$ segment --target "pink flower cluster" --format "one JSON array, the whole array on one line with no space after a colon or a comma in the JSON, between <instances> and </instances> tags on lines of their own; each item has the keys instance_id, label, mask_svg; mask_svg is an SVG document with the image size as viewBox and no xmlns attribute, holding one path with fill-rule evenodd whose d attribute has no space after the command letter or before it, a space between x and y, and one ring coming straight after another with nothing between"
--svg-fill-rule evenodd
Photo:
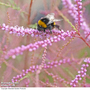
<instances>
[{"instance_id":1,"label":"pink flower cluster","mask_svg":"<svg viewBox=\"0 0 90 90\"><path fill-rule=\"evenodd\" d=\"M79 31L81 24L82 26L82 10L81 12L82 6L82 2L81 1L83 0L74 0L76 3L75 7L76 5L76 11L78 12L77 15L76 21L77 19L76 23L78 23L78 29Z\"/></svg>"},{"instance_id":2,"label":"pink flower cluster","mask_svg":"<svg viewBox=\"0 0 90 90\"><path fill-rule=\"evenodd\" d=\"M67 81L66 81L62 78L57 75L52 74L54 73L49 73L45 68L45 72L50 76L52 76L52 78L57 80L62 83L69 84L71 84Z\"/></svg>"},{"instance_id":3,"label":"pink flower cluster","mask_svg":"<svg viewBox=\"0 0 90 90\"><path fill-rule=\"evenodd\" d=\"M7 25L3 24L4 25L0 26L1 29L5 31L10 33L11 34L17 34L15 35L20 36L31 35L31 37L35 37L33 36L43 38L45 36L46 37L50 37L50 31L48 30L44 31L46 32L40 31L36 30L38 29L26 28L26 29L22 26L23 27L13 26L15 27ZM54 29L53 31L52 29L52 35L57 35L55 36L60 35L63 33L64 35L64 31L62 29L61 31L59 30ZM69 31L67 30L68 35L69 33ZM72 32L74 32L73 30Z\"/></svg>"},{"instance_id":4,"label":"pink flower cluster","mask_svg":"<svg viewBox=\"0 0 90 90\"><path fill-rule=\"evenodd\" d=\"M76 87L78 83L79 80L82 80L82 77L85 77L87 70L86 68L89 67L90 62L90 58L87 58L84 60L85 64L82 64L81 70L79 72L78 70L78 75L76 75L75 79L70 82L68 82L63 79L56 76L55 76L58 81L60 78L60 82L64 81L65 82L68 84L69 84L74 87ZM47 64L43 64L45 65L41 68L43 69L47 69L51 68L56 67L59 65L61 65L67 63L69 63L67 64L74 62L78 62L76 61L73 59L74 60L66 59L62 59L64 60L57 61L47 62ZM33 65L32 67L31 65L29 69L26 69L26 71L24 70L22 70L22 74L18 75L15 77L13 77L12 82L14 83L15 82L19 82L21 78L22 78L28 74L30 72L34 73L36 71L39 69L39 65L34 66L36 65ZM53 75L53 74L48 73L48 75L54 76Z\"/></svg>"},{"instance_id":5,"label":"pink flower cluster","mask_svg":"<svg viewBox=\"0 0 90 90\"><path fill-rule=\"evenodd\" d=\"M71 0L62 0L63 4L67 9L68 7L68 13L75 19L76 19L78 14L77 9L72 3Z\"/></svg>"},{"instance_id":6,"label":"pink flower cluster","mask_svg":"<svg viewBox=\"0 0 90 90\"><path fill-rule=\"evenodd\" d=\"M56 67L59 65L66 64L64 63L69 63L76 62L76 61L68 59L64 59L62 60L49 62L48 61L46 65L45 63L42 69L46 69ZM39 69L39 65L34 66L36 65L33 65L32 67L31 65L29 69L26 69L26 71L24 70L23 69L21 74L16 76L17 77L13 77L12 81L13 83L18 81L19 82L21 78L22 78L30 72L34 73L36 71Z\"/></svg>"},{"instance_id":7,"label":"pink flower cluster","mask_svg":"<svg viewBox=\"0 0 90 90\"><path fill-rule=\"evenodd\" d=\"M72 4L72 1L70 0L62 0L64 6L68 8L68 13L75 19L75 23L77 21L79 21L79 25L81 25L81 29L84 30L85 38L86 36L87 40L90 40L90 29L84 19L82 15L81 16L82 11L79 10L82 9L82 2L81 1L83 0L75 0L75 1L77 4L78 5L74 4L76 5ZM77 16L78 16L78 17L77 18Z\"/></svg>"},{"instance_id":8,"label":"pink flower cluster","mask_svg":"<svg viewBox=\"0 0 90 90\"><path fill-rule=\"evenodd\" d=\"M28 78L25 83L26 87L29 87L30 80Z\"/></svg>"},{"instance_id":9,"label":"pink flower cluster","mask_svg":"<svg viewBox=\"0 0 90 90\"><path fill-rule=\"evenodd\" d=\"M20 36L29 35L34 36L36 33L38 36L39 31L35 30L36 29L32 29L26 28L26 29L22 26L23 27L18 27L18 25L13 27L12 25L11 27L8 25L3 24L1 28L1 29L7 31L5 32L9 32L11 34L17 34L18 36L22 35Z\"/></svg>"},{"instance_id":10,"label":"pink flower cluster","mask_svg":"<svg viewBox=\"0 0 90 90\"><path fill-rule=\"evenodd\" d=\"M51 37L41 41L38 41L32 44L31 42L29 45L26 46L23 45L21 47L18 47L14 49L11 49L10 51L7 52L7 54L5 55L5 59L7 59L12 56L12 58L15 58L17 55L21 54L21 56L25 50L29 50L31 52L31 51L34 51L37 50L41 46L41 47L46 47L47 45L52 45L53 42L57 42L60 41L62 39L62 40L65 40L66 37L70 37L71 38L75 36L76 33L76 31L69 31L68 30L65 32L62 30L61 31L58 31L56 30L56 31L52 31L54 33L54 36L50 36ZM12 32L14 32L14 33L20 33L22 35L23 34L24 35L24 34L31 34L32 32L33 34L38 34L38 33L41 33L38 30L34 30L34 29L24 29L22 28L22 30L20 31L20 28L18 30L16 28L15 29L14 28L13 29L10 29L11 30L7 29L8 26L4 26L2 29L8 31L8 30L11 31L12 30ZM16 32L16 31L20 31L20 32ZM26 30L28 33L26 33ZM11 26L10 28L12 28ZM21 31L22 33L20 33ZM56 34L57 36L55 36ZM16 30L14 31L14 30ZM23 33L24 32L24 34ZM38 32L36 33L36 32ZM23 32L22 31L23 31Z\"/></svg>"},{"instance_id":11,"label":"pink flower cluster","mask_svg":"<svg viewBox=\"0 0 90 90\"><path fill-rule=\"evenodd\" d=\"M82 80L82 77L85 77L87 70L86 68L89 67L90 62L90 58L87 58L83 61L87 64L83 64L80 71L78 71L78 75L76 75L75 79L71 81L70 85L74 87L76 87L79 80Z\"/></svg>"}]
</instances>

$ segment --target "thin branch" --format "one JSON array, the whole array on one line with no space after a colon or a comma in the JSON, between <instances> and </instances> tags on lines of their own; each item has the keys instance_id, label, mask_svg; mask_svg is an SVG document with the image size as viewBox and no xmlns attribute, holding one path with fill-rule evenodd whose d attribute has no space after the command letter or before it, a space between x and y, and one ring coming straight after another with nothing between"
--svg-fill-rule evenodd
<instances>
[{"instance_id":1,"label":"thin branch","mask_svg":"<svg viewBox=\"0 0 90 90\"><path fill-rule=\"evenodd\" d=\"M79 38L83 40L87 45L89 48L90 46L86 41L80 34L75 26L73 25L72 24L62 13L63 12L59 12L61 11L56 7L56 9L59 15L63 17L70 25L72 28L73 26L73 28L77 33L80 37Z\"/></svg>"},{"instance_id":2,"label":"thin branch","mask_svg":"<svg viewBox=\"0 0 90 90\"><path fill-rule=\"evenodd\" d=\"M18 69L11 65L7 62L4 60L2 61L9 67L10 67L16 72L20 74L22 72L18 70Z\"/></svg>"},{"instance_id":3,"label":"thin branch","mask_svg":"<svg viewBox=\"0 0 90 90\"><path fill-rule=\"evenodd\" d=\"M31 22L30 22L31 10L32 5L33 1L34 0L31 0L29 8L28 20L28 24L29 26Z\"/></svg>"},{"instance_id":4,"label":"thin branch","mask_svg":"<svg viewBox=\"0 0 90 90\"><path fill-rule=\"evenodd\" d=\"M20 11L25 14L28 15L27 12L26 12L19 8L21 7L17 6L6 4L2 2L0 2L0 5L5 6L9 8L13 8L12 9Z\"/></svg>"},{"instance_id":5,"label":"thin branch","mask_svg":"<svg viewBox=\"0 0 90 90\"><path fill-rule=\"evenodd\" d=\"M77 32L79 31L75 28L75 27L69 20L69 18L68 20L56 6L56 10L60 16L62 16L65 20L66 21L68 22L73 29Z\"/></svg>"}]
</instances>

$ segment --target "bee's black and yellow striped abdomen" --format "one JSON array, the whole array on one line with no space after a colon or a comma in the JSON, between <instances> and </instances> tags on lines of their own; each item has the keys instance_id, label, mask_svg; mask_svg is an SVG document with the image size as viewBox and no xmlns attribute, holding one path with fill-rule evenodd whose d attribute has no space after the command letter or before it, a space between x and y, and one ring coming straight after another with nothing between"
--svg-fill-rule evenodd
<instances>
[{"instance_id":1,"label":"bee's black and yellow striped abdomen","mask_svg":"<svg viewBox=\"0 0 90 90\"><path fill-rule=\"evenodd\" d=\"M37 29L40 31L45 31L45 28L46 30L48 26L47 25L48 21L49 23L49 19L47 18L43 18L39 20L38 23Z\"/></svg>"},{"instance_id":2,"label":"bee's black and yellow striped abdomen","mask_svg":"<svg viewBox=\"0 0 90 90\"><path fill-rule=\"evenodd\" d=\"M46 23L41 20L39 20L38 23L38 25L44 28L47 28L47 25L45 24Z\"/></svg>"}]
</instances>

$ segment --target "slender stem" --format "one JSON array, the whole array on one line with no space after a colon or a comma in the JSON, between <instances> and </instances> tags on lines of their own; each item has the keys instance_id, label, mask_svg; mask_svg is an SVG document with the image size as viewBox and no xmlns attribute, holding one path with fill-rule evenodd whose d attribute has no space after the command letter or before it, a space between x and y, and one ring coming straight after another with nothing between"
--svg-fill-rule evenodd
<instances>
[{"instance_id":1,"label":"slender stem","mask_svg":"<svg viewBox=\"0 0 90 90\"><path fill-rule=\"evenodd\" d=\"M87 47L88 45L90 49L90 46L83 37L80 36L80 37L87 45Z\"/></svg>"},{"instance_id":2,"label":"slender stem","mask_svg":"<svg viewBox=\"0 0 90 90\"><path fill-rule=\"evenodd\" d=\"M25 53L24 66L25 71L26 70L28 62L28 56L29 52L28 49ZM31 21L30 20L31 13L31 9L33 1L34 0L31 0L29 8L28 18L28 22L27 25L30 25ZM30 38L30 36L27 36L26 39L26 44L29 44Z\"/></svg>"},{"instance_id":3,"label":"slender stem","mask_svg":"<svg viewBox=\"0 0 90 90\"><path fill-rule=\"evenodd\" d=\"M0 6L1 5L12 8L12 9L21 11L23 13L27 15L28 15L27 12L26 12L21 9L19 9L21 8L13 5L6 4L2 2L0 2Z\"/></svg>"},{"instance_id":4,"label":"slender stem","mask_svg":"<svg viewBox=\"0 0 90 90\"><path fill-rule=\"evenodd\" d=\"M29 7L29 11L28 18L28 24L29 26L31 22L30 22L31 10L32 5L33 1L34 0L31 0Z\"/></svg>"},{"instance_id":5,"label":"slender stem","mask_svg":"<svg viewBox=\"0 0 90 90\"><path fill-rule=\"evenodd\" d=\"M44 9L47 10L48 10L47 5L47 1L45 0L43 0L44 5Z\"/></svg>"},{"instance_id":6,"label":"slender stem","mask_svg":"<svg viewBox=\"0 0 90 90\"><path fill-rule=\"evenodd\" d=\"M60 16L62 16L71 26L77 33L78 31L75 27L69 20L69 19L66 18L56 6L56 10Z\"/></svg>"},{"instance_id":7,"label":"slender stem","mask_svg":"<svg viewBox=\"0 0 90 90\"><path fill-rule=\"evenodd\" d=\"M61 54L61 52L67 45L68 47L68 43L69 45L72 41L73 40L76 38L74 37L72 38L64 45L59 49L55 58L54 61L56 61Z\"/></svg>"},{"instance_id":8,"label":"slender stem","mask_svg":"<svg viewBox=\"0 0 90 90\"><path fill-rule=\"evenodd\" d=\"M47 46L46 46L42 57L42 61L41 65L40 65L38 70L36 72L36 87L37 87L41 86L39 84L39 75L41 71L41 70L43 67L45 62L47 50L46 52L47 48Z\"/></svg>"},{"instance_id":9,"label":"slender stem","mask_svg":"<svg viewBox=\"0 0 90 90\"><path fill-rule=\"evenodd\" d=\"M11 65L7 62L5 61L7 60L3 60L4 63L9 67L10 67L15 71L20 74L22 72L18 70L18 69Z\"/></svg>"}]
</instances>

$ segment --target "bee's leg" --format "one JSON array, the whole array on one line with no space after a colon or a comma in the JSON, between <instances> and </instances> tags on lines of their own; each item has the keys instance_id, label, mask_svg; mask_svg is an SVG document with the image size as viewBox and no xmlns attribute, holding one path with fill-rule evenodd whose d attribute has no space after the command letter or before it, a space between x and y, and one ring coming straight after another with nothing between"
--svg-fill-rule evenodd
<instances>
[{"instance_id":1,"label":"bee's leg","mask_svg":"<svg viewBox=\"0 0 90 90\"><path fill-rule=\"evenodd\" d=\"M49 25L48 24L47 29L49 29L49 30L52 35L52 31L51 30L53 29L51 25Z\"/></svg>"},{"instance_id":2,"label":"bee's leg","mask_svg":"<svg viewBox=\"0 0 90 90\"><path fill-rule=\"evenodd\" d=\"M44 31L45 33L45 28Z\"/></svg>"},{"instance_id":3,"label":"bee's leg","mask_svg":"<svg viewBox=\"0 0 90 90\"><path fill-rule=\"evenodd\" d=\"M37 30L41 31L41 28L38 24L37 26Z\"/></svg>"},{"instance_id":4,"label":"bee's leg","mask_svg":"<svg viewBox=\"0 0 90 90\"><path fill-rule=\"evenodd\" d=\"M60 30L61 30L59 26L60 25L55 25L56 28Z\"/></svg>"},{"instance_id":5,"label":"bee's leg","mask_svg":"<svg viewBox=\"0 0 90 90\"><path fill-rule=\"evenodd\" d=\"M51 35L52 33L52 31L50 30Z\"/></svg>"},{"instance_id":6,"label":"bee's leg","mask_svg":"<svg viewBox=\"0 0 90 90\"><path fill-rule=\"evenodd\" d=\"M51 34L52 34L52 30L51 32L52 29L52 26L50 26L49 29Z\"/></svg>"}]
</instances>

